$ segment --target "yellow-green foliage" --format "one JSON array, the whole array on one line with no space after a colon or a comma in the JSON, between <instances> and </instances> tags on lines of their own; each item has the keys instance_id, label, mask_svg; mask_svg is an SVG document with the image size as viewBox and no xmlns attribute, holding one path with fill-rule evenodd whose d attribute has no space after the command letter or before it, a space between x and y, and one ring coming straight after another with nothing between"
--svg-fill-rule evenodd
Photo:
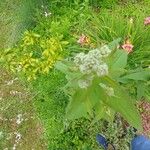
<instances>
[{"instance_id":1,"label":"yellow-green foliage","mask_svg":"<svg viewBox=\"0 0 150 150\"><path fill-rule=\"evenodd\" d=\"M56 61L57 60L61 59L64 46L68 43L67 42L62 40L63 37L53 37L49 36L49 37L42 36L33 32L29 31L26 31L22 40L19 44L19 45L11 49L4 50L2 53L1 61L7 65L12 71L16 72L22 72L27 76L28 80L35 79L38 74L44 74L49 72L49 71L53 66Z\"/></svg>"}]
</instances>

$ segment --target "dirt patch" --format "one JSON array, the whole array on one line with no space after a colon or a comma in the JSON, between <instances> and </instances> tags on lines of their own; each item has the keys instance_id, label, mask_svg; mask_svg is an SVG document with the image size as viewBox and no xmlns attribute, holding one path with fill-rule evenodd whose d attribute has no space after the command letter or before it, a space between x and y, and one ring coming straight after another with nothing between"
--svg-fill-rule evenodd
<instances>
[{"instance_id":1,"label":"dirt patch","mask_svg":"<svg viewBox=\"0 0 150 150\"><path fill-rule=\"evenodd\" d=\"M33 107L32 98L33 96L29 91L24 84L20 82L18 78L13 76L8 72L1 68L0 71L0 149L5 150L13 149L14 150L45 150L47 149L44 138L43 137L44 130L42 124L38 118L37 118Z\"/></svg>"}]
</instances>

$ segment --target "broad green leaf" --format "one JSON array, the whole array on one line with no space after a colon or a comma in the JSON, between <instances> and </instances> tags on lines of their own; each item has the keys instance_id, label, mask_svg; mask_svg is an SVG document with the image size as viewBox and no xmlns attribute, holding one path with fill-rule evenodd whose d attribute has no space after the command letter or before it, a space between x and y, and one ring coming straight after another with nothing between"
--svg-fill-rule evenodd
<instances>
[{"instance_id":1,"label":"broad green leaf","mask_svg":"<svg viewBox=\"0 0 150 150\"><path fill-rule=\"evenodd\" d=\"M109 48L112 50L118 47L119 44L121 40L121 38L119 38L115 40L108 44Z\"/></svg>"},{"instance_id":2,"label":"broad green leaf","mask_svg":"<svg viewBox=\"0 0 150 150\"><path fill-rule=\"evenodd\" d=\"M95 120L105 119L106 120L109 122L111 122L109 121L113 122L115 113L114 110L113 110L109 107L105 105L101 100L99 103L98 102L94 108L95 112Z\"/></svg>"},{"instance_id":3,"label":"broad green leaf","mask_svg":"<svg viewBox=\"0 0 150 150\"><path fill-rule=\"evenodd\" d=\"M110 63L111 67L111 70L119 70L117 69L121 70L119 69L124 69L127 64L127 59L128 55L127 52L126 52L122 50L118 50L113 54L115 55L112 55L111 59L110 57L111 61L111 65Z\"/></svg>"},{"instance_id":4,"label":"broad green leaf","mask_svg":"<svg viewBox=\"0 0 150 150\"><path fill-rule=\"evenodd\" d=\"M116 86L115 93L117 93L117 96L115 97L109 97L107 102L106 100L106 104L117 112L119 112L124 118L125 119L134 127L137 129L142 130L142 128L140 116L135 105L128 95L127 95L125 91L123 90L118 86L117 88Z\"/></svg>"},{"instance_id":5,"label":"broad green leaf","mask_svg":"<svg viewBox=\"0 0 150 150\"><path fill-rule=\"evenodd\" d=\"M145 88L146 88L143 82L139 81L137 83L137 100L140 100L144 95L145 97Z\"/></svg>"},{"instance_id":6,"label":"broad green leaf","mask_svg":"<svg viewBox=\"0 0 150 150\"><path fill-rule=\"evenodd\" d=\"M87 117L88 108L87 110L86 105L85 103L89 103L86 101L90 101L88 100L87 99L87 92L86 92L83 90L78 90L73 96L70 101L67 107L66 112L66 118L71 120L80 118L81 117Z\"/></svg>"},{"instance_id":7,"label":"broad green leaf","mask_svg":"<svg viewBox=\"0 0 150 150\"><path fill-rule=\"evenodd\" d=\"M68 66L62 62L60 61L58 61L57 63L56 61L55 68L66 74L67 71L68 73Z\"/></svg>"},{"instance_id":8,"label":"broad green leaf","mask_svg":"<svg viewBox=\"0 0 150 150\"><path fill-rule=\"evenodd\" d=\"M139 81L137 80L142 81L146 81L150 80L150 69L146 69L148 70L145 70L133 73L129 74L119 78L118 81L124 83L126 83L130 81L130 80L134 80Z\"/></svg>"},{"instance_id":9,"label":"broad green leaf","mask_svg":"<svg viewBox=\"0 0 150 150\"><path fill-rule=\"evenodd\" d=\"M76 119L82 117L86 117L88 113L89 114L92 114L93 108L101 99L101 97L106 98L102 95L104 94L100 91L100 86L97 84L96 79L91 86L86 89L78 89L72 97L67 108L67 112L66 117L69 119Z\"/></svg>"},{"instance_id":10,"label":"broad green leaf","mask_svg":"<svg viewBox=\"0 0 150 150\"><path fill-rule=\"evenodd\" d=\"M111 76L111 77L115 79L119 77L124 74L126 70L124 68L126 67L127 61L127 53L125 51L121 50L116 50L109 58L108 56L107 63L109 67L109 73Z\"/></svg>"}]
</instances>

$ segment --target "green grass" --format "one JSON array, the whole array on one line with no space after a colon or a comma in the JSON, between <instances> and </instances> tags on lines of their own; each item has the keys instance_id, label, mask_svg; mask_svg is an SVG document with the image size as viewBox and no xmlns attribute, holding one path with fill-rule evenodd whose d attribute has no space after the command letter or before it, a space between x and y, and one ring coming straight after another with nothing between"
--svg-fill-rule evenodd
<instances>
[{"instance_id":1,"label":"green grass","mask_svg":"<svg viewBox=\"0 0 150 150\"><path fill-rule=\"evenodd\" d=\"M89 34L97 43L98 44L106 43L118 38L122 38L122 45L126 38L129 38L131 42L134 46L133 52L129 55L129 60L128 62L130 66L128 67L133 68L134 68L138 66L146 67L149 65L150 47L149 45L150 41L150 29L148 25L147 28L144 24L144 20L150 13L150 2L139 2L141 3L131 4L129 3L125 5L120 6L113 6L111 10L105 9L101 10L100 13L93 13L93 17L85 29L85 33ZM130 22L131 17L133 19L133 23L131 29L130 28L131 25Z\"/></svg>"},{"instance_id":2,"label":"green grass","mask_svg":"<svg viewBox=\"0 0 150 150\"><path fill-rule=\"evenodd\" d=\"M15 75L12 75L12 72L6 71L5 66L0 66L0 125L1 123L0 130L0 149L12 149L14 146L17 149L25 150L38 149L36 150L46 149L46 145L41 134L44 132L43 126L36 116L35 111L33 107L33 96L30 92L25 83L20 81ZM36 6L33 1L17 0L12 1L6 0L2 0L0 4L0 8L1 12L0 17L0 24L1 26L0 31L1 35L0 44L0 51L3 51L4 48L12 47L20 38L22 34L25 30L33 25L34 20L33 19L33 13ZM21 116L21 121L18 125L17 122L19 116ZM17 133L20 138L17 142Z\"/></svg>"},{"instance_id":3,"label":"green grass","mask_svg":"<svg viewBox=\"0 0 150 150\"><path fill-rule=\"evenodd\" d=\"M1 26L0 31L1 35L0 44L0 49L5 48L12 47L19 39L24 31L30 27L32 27L34 24L34 15L38 7L38 3L41 2L36 3L32 0L27 0L29 1L23 0L16 0L12 1L6 0L2 0L0 6L1 13L0 16L0 24Z\"/></svg>"}]
</instances>

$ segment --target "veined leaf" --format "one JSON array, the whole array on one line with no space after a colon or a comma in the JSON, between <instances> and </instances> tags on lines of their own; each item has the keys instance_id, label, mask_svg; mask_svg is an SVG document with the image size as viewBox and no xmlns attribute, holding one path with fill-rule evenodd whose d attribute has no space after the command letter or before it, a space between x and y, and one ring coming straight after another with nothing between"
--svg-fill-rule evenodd
<instances>
[{"instance_id":1,"label":"veined leaf","mask_svg":"<svg viewBox=\"0 0 150 150\"><path fill-rule=\"evenodd\" d=\"M117 48L121 40L121 38L119 38L115 40L108 44L109 48L113 50L113 49Z\"/></svg>"},{"instance_id":2,"label":"veined leaf","mask_svg":"<svg viewBox=\"0 0 150 150\"><path fill-rule=\"evenodd\" d=\"M128 95L127 95L125 91L123 90L118 86L117 88L116 86L115 92L117 92L117 97L109 97L107 102L105 103L117 112L119 112L131 125L137 129L141 130L142 128L140 116L135 105Z\"/></svg>"},{"instance_id":3,"label":"veined leaf","mask_svg":"<svg viewBox=\"0 0 150 150\"><path fill-rule=\"evenodd\" d=\"M127 59L128 55L127 52L126 52L122 50L117 50L114 55L110 58L111 62L111 70L119 70L117 69L121 70L119 69L124 69L127 64Z\"/></svg>"},{"instance_id":4,"label":"veined leaf","mask_svg":"<svg viewBox=\"0 0 150 150\"><path fill-rule=\"evenodd\" d=\"M87 110L85 103L88 103L86 102L87 98L87 93L83 90L80 90L76 91L76 92L71 99L67 107L66 112L66 118L71 120L80 118L81 117L87 117L88 108Z\"/></svg>"},{"instance_id":5,"label":"veined leaf","mask_svg":"<svg viewBox=\"0 0 150 150\"><path fill-rule=\"evenodd\" d=\"M67 71L68 73L68 66L61 62L62 61L57 61L59 62L56 62L55 66L56 68L57 69L66 74Z\"/></svg>"},{"instance_id":6,"label":"veined leaf","mask_svg":"<svg viewBox=\"0 0 150 150\"><path fill-rule=\"evenodd\" d=\"M118 81L124 83L126 83L130 81L131 80L142 81L146 81L150 80L150 69L146 69L148 70L145 70L133 73L129 74L119 78Z\"/></svg>"},{"instance_id":7,"label":"veined leaf","mask_svg":"<svg viewBox=\"0 0 150 150\"><path fill-rule=\"evenodd\" d=\"M143 82L138 81L137 84L137 100L140 100L144 95L145 97L145 88L146 88Z\"/></svg>"},{"instance_id":8,"label":"veined leaf","mask_svg":"<svg viewBox=\"0 0 150 150\"><path fill-rule=\"evenodd\" d=\"M101 101L99 103L98 102L94 108L95 112L95 117L94 121L102 119L108 120L106 121L111 122L109 121L113 122L115 113L115 111L113 110L108 106Z\"/></svg>"},{"instance_id":9,"label":"veined leaf","mask_svg":"<svg viewBox=\"0 0 150 150\"><path fill-rule=\"evenodd\" d=\"M69 119L76 119L82 117L87 117L88 114L92 114L93 108L101 99L102 96L105 100L105 97L104 92L103 94L101 90L100 92L100 87L96 80L95 80L91 86L86 89L78 89L72 97L69 103L67 108L67 112L66 117Z\"/></svg>"}]
</instances>

